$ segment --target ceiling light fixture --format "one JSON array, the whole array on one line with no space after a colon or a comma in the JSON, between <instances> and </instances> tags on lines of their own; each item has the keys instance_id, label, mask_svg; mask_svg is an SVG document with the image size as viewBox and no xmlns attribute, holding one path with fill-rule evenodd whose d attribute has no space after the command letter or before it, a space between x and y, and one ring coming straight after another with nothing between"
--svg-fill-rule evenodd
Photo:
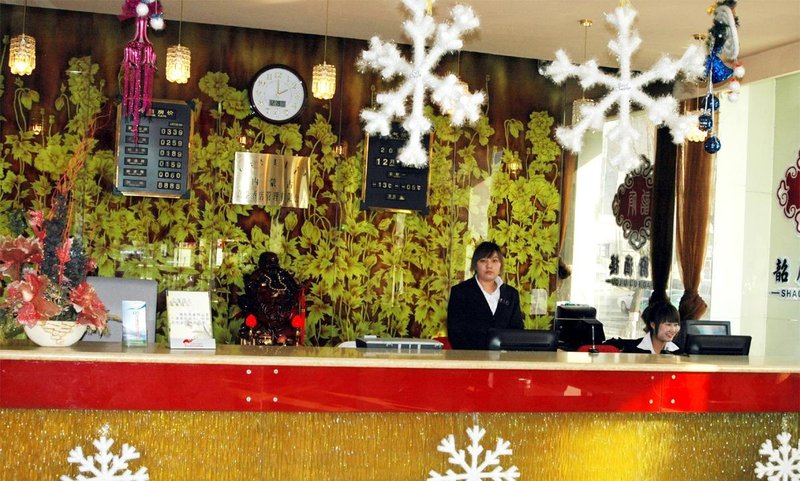
<instances>
[{"instance_id":1,"label":"ceiling light fixture","mask_svg":"<svg viewBox=\"0 0 800 481\"><path fill-rule=\"evenodd\" d=\"M335 66L326 63L327 53L328 26L329 14L329 0L326 0L326 7L325 33L324 42L324 48L323 63L314 66L312 76L312 95L316 98L324 100L329 100L333 98L336 88L336 70Z\"/></svg>"},{"instance_id":2,"label":"ceiling light fixture","mask_svg":"<svg viewBox=\"0 0 800 481\"><path fill-rule=\"evenodd\" d=\"M590 107L596 104L594 100L585 98L585 91L582 90L582 94L581 99L574 100L572 104L572 124L575 125L582 119L581 109L585 107ZM587 59L588 29L593 25L593 21L590 19L580 19L579 24L584 27L584 49L583 62L585 63Z\"/></svg>"},{"instance_id":3,"label":"ceiling light fixture","mask_svg":"<svg viewBox=\"0 0 800 481\"><path fill-rule=\"evenodd\" d=\"M31 36L25 34L27 6L27 0L24 2L23 13L22 34L15 36L10 40L9 53L9 66L12 74L25 76L32 73L36 65L36 54L35 50L36 44L36 40Z\"/></svg>"},{"instance_id":4,"label":"ceiling light fixture","mask_svg":"<svg viewBox=\"0 0 800 481\"><path fill-rule=\"evenodd\" d=\"M190 77L191 59L191 51L186 47L181 45L183 7L183 0L181 0L180 12L179 29L178 44L168 48L166 56L166 79L170 82L181 84L187 83Z\"/></svg>"}]
</instances>

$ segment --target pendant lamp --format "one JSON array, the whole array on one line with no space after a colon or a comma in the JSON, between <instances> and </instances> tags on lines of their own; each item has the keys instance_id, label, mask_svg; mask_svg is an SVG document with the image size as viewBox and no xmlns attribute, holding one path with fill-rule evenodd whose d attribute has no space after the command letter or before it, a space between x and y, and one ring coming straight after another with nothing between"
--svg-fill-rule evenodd
<instances>
[{"instance_id":1,"label":"pendant lamp","mask_svg":"<svg viewBox=\"0 0 800 481\"><path fill-rule=\"evenodd\" d=\"M190 77L191 59L191 51L186 47L181 45L183 6L183 0L181 1L178 44L172 46L167 49L166 60L166 79L170 82L181 84L185 84Z\"/></svg>"},{"instance_id":2,"label":"pendant lamp","mask_svg":"<svg viewBox=\"0 0 800 481\"><path fill-rule=\"evenodd\" d=\"M316 98L324 100L329 100L333 98L336 88L336 70L335 66L326 63L327 51L328 24L329 14L329 0L326 1L326 16L325 31L324 48L323 63L314 66L312 74L312 95Z\"/></svg>"},{"instance_id":3,"label":"pendant lamp","mask_svg":"<svg viewBox=\"0 0 800 481\"><path fill-rule=\"evenodd\" d=\"M36 42L35 38L25 34L27 6L27 0L26 0L23 9L23 13L22 34L15 36L10 40L9 51L9 65L11 73L17 75L30 75L35 68L36 64Z\"/></svg>"},{"instance_id":4,"label":"pendant lamp","mask_svg":"<svg viewBox=\"0 0 800 481\"><path fill-rule=\"evenodd\" d=\"M581 120L581 108L585 106L588 107L595 105L595 101L591 99L586 99L582 91L582 97L573 101L572 108L572 124L575 125ZM593 25L593 21L590 19L580 19L579 24L584 27L584 63L586 62L587 56L588 28Z\"/></svg>"}]
</instances>

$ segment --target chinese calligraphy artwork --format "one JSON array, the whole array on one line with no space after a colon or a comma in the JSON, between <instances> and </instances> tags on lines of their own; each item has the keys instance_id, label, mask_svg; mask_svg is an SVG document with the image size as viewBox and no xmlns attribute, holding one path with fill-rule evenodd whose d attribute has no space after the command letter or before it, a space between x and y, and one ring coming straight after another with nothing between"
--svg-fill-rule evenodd
<instances>
[{"instance_id":1,"label":"chinese calligraphy artwork","mask_svg":"<svg viewBox=\"0 0 800 481\"><path fill-rule=\"evenodd\" d=\"M613 200L612 207L616 222L623 230L623 235L634 249L638 250L646 243L650 236L652 220L653 171L651 163L646 157L642 156L642 164L627 174L625 180L618 188Z\"/></svg>"}]
</instances>

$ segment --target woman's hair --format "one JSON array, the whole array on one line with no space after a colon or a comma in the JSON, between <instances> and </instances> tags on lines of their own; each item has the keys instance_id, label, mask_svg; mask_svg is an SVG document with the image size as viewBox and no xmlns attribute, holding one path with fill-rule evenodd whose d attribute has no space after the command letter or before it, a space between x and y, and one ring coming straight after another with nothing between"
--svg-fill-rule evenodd
<instances>
[{"instance_id":1,"label":"woman's hair","mask_svg":"<svg viewBox=\"0 0 800 481\"><path fill-rule=\"evenodd\" d=\"M496 253L499 257L502 265L503 255L499 246L493 242L485 241L477 246L473 254L471 264L471 268L473 272L477 271L477 264L479 260L489 257Z\"/></svg>"},{"instance_id":2,"label":"woman's hair","mask_svg":"<svg viewBox=\"0 0 800 481\"><path fill-rule=\"evenodd\" d=\"M642 313L642 318L645 324L645 332L657 331L661 323L680 323L680 316L678 311L671 303L663 301L659 301L648 305ZM655 324L654 328L651 327L651 323Z\"/></svg>"}]
</instances>

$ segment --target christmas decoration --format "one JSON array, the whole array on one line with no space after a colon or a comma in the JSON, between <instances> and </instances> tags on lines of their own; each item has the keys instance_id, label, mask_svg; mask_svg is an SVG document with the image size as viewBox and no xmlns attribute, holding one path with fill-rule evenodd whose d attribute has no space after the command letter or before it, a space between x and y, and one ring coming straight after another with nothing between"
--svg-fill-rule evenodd
<instances>
[{"instance_id":1,"label":"christmas decoration","mask_svg":"<svg viewBox=\"0 0 800 481\"><path fill-rule=\"evenodd\" d=\"M149 475L146 467L141 467L133 474L128 468L128 462L139 458L140 454L135 448L127 444L123 444L120 455L110 453L110 449L114 443L113 439L102 436L92 442L97 451L96 455L85 456L81 447L77 446L70 451L67 459L69 463L78 465L80 473L87 473L93 477L88 477L84 474L79 474L75 479L65 475L60 476L60 481L149 481Z\"/></svg>"},{"instance_id":2,"label":"christmas decoration","mask_svg":"<svg viewBox=\"0 0 800 481\"><path fill-rule=\"evenodd\" d=\"M580 65L574 65L563 50L557 51L555 60L545 68L544 73L559 84L570 77L578 77L582 88L587 89L598 83L611 90L595 106L584 106L581 110L581 121L570 127L560 126L555 133L562 146L574 152L580 152L584 135L589 128L600 129L607 113L615 103L619 106L619 122L610 132L611 139L620 145L620 153L610 159L611 164L626 172L639 164L639 156L634 150L634 143L638 136L630 121L632 103L645 109L650 120L656 124L665 123L670 129L674 143L680 144L697 120L696 115L679 115L677 99L669 95L653 99L642 88L656 81L672 81L682 72L688 77L700 77L703 73L705 52L696 45L689 46L679 60L674 61L663 55L650 70L634 75L631 69L631 56L638 50L641 40L637 32L631 29L637 12L628 4L616 8L612 14L606 15L606 19L618 32L618 37L608 43L609 49L616 55L619 62L619 71L617 76L604 73L593 59Z\"/></svg>"},{"instance_id":3,"label":"christmas decoration","mask_svg":"<svg viewBox=\"0 0 800 481\"><path fill-rule=\"evenodd\" d=\"M486 432L482 427L476 425L471 428L467 428L466 432L472 443L465 449L456 449L453 433L442 439L437 449L440 452L450 455L448 462L462 469L464 473L457 473L450 469L444 474L440 474L432 469L429 473L428 481L454 481L458 480L471 481L491 480L496 481L510 481L520 477L520 473L515 465L505 470L499 466L500 462L500 456L511 455L510 443L498 437L495 450L484 450L480 442ZM467 461L466 452L471 456ZM481 462L481 454L485 455ZM492 471L487 470L493 466Z\"/></svg>"},{"instance_id":4,"label":"christmas decoration","mask_svg":"<svg viewBox=\"0 0 800 481\"><path fill-rule=\"evenodd\" d=\"M701 101L701 107L704 109L700 119L700 128L709 131L708 137L704 143L704 150L710 154L716 154L721 148L721 142L715 133L713 118L714 112L719 110L719 100L714 94L715 84L719 85L735 77L728 85L727 97L732 102L737 100L741 87L738 80L744 76L744 67L737 60L739 51L738 28L738 19L734 12L737 0L720 0L708 10L714 17L714 21L707 38L709 52L705 62L705 75L708 86L708 93ZM733 67L728 66L721 56L734 63Z\"/></svg>"},{"instance_id":5,"label":"christmas decoration","mask_svg":"<svg viewBox=\"0 0 800 481\"><path fill-rule=\"evenodd\" d=\"M714 19L712 26L709 30L707 38L709 52L705 64L706 76L709 81L709 92L714 84L720 84L734 78L729 82L727 96L730 101L736 101L740 90L740 82L736 79L741 79L745 73L744 67L738 62L739 46L738 28L739 24L738 18L735 14L736 0L720 0L708 10L713 15Z\"/></svg>"},{"instance_id":6,"label":"christmas decoration","mask_svg":"<svg viewBox=\"0 0 800 481\"><path fill-rule=\"evenodd\" d=\"M402 127L409 133L409 139L398 155L398 161L405 166L420 167L427 165L427 155L422 145L422 136L431 130L431 122L424 114L424 103L426 92L431 90L431 99L445 112L449 113L452 125L459 126L466 121L472 123L478 119L484 98L483 92L470 93L453 73L442 78L435 75L432 71L444 54L461 49L463 45L461 35L477 28L479 21L470 7L456 4L451 10L452 24L435 24L431 12L425 8L432 0L403 0L403 4L412 13L413 18L402 23L405 33L412 40L413 58L410 62L403 58L395 44L381 41L378 37L371 37L369 50L363 51L358 63L362 71L368 67L380 72L383 79L387 80L398 76L403 77L402 83L394 90L378 94L376 98L379 109L362 109L361 114L367 135L379 134L385 136L390 135L390 124L393 119L403 119ZM406 102L411 96L411 112L407 113ZM427 42L433 35L433 44L427 49Z\"/></svg>"},{"instance_id":7,"label":"christmas decoration","mask_svg":"<svg viewBox=\"0 0 800 481\"><path fill-rule=\"evenodd\" d=\"M123 101L123 114L133 119L133 136L135 142L138 136L138 128L140 113L150 110L152 99L152 88L155 69L156 55L152 44L147 37L148 17L150 26L155 30L164 29L163 9L159 0L125 0L119 17L121 21L136 17L136 32L133 39L126 44L122 63L124 70Z\"/></svg>"},{"instance_id":8,"label":"christmas decoration","mask_svg":"<svg viewBox=\"0 0 800 481\"><path fill-rule=\"evenodd\" d=\"M766 440L761 446L759 450L759 454L768 457L766 463L756 462L755 473L758 479L762 479L766 476L769 481L800 481L800 442L796 449L790 444L791 434L783 432L777 436L780 446L773 447L771 439Z\"/></svg>"}]
</instances>

